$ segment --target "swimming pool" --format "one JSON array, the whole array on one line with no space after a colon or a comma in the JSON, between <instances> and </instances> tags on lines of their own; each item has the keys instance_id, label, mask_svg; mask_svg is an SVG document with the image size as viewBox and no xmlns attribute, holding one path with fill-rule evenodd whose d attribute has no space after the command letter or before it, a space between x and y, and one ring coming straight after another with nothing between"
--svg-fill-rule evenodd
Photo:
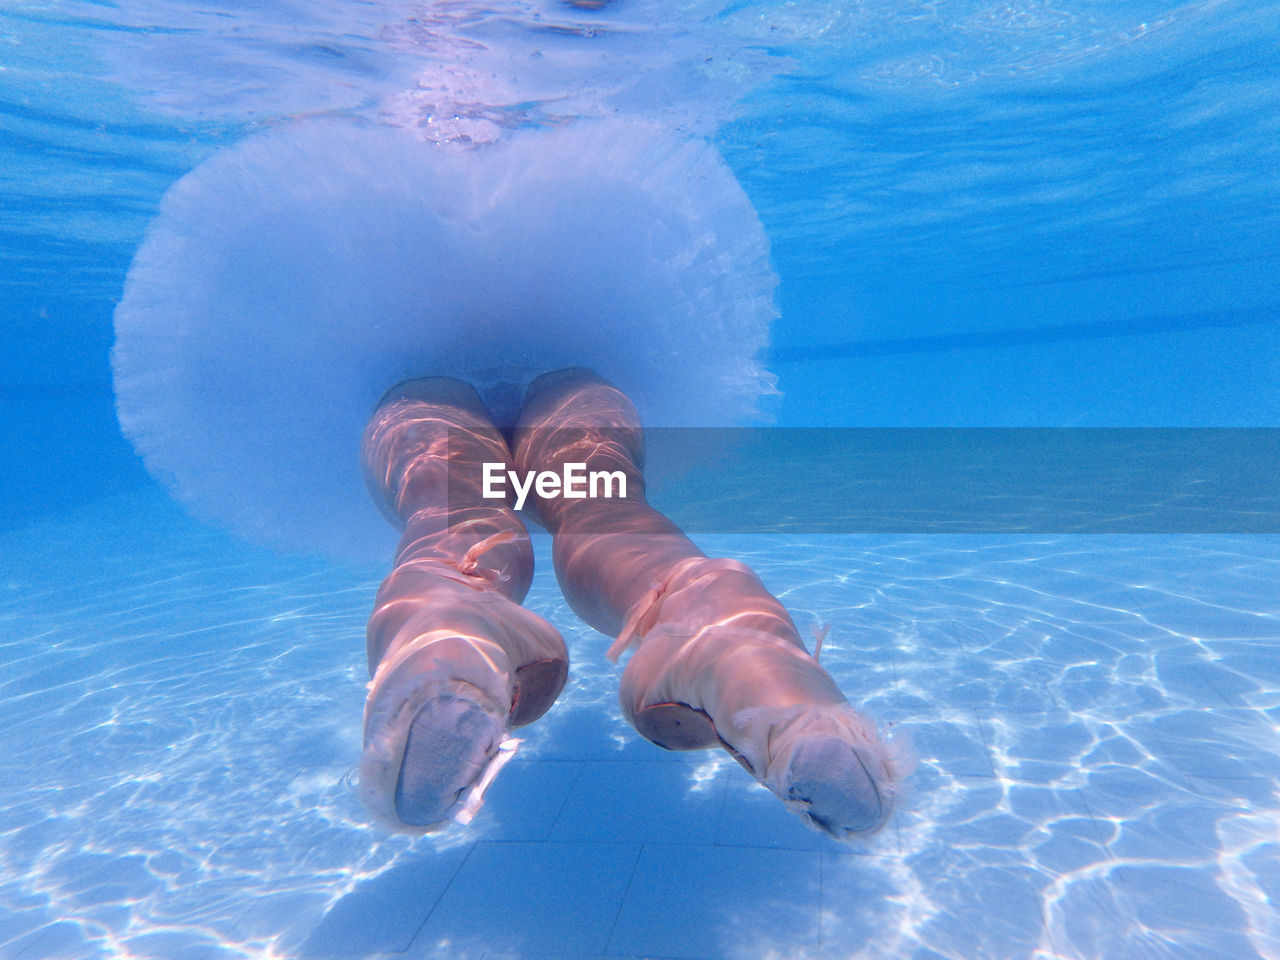
<instances>
[{"instance_id":1,"label":"swimming pool","mask_svg":"<svg viewBox=\"0 0 1280 960\"><path fill-rule=\"evenodd\" d=\"M911 739L919 762L889 829L860 847L805 830L724 753L669 753L641 740L622 719L607 638L582 625L560 598L545 537L535 539L538 572L527 604L562 630L572 656L569 686L495 784L470 827L414 840L372 826L353 785L366 678L360 637L386 562L277 553L188 517L145 472L116 427L109 360L112 314L131 260L166 188L201 161L260 131L347 114L415 124L426 140L487 139L602 113L643 118L715 142L754 205L772 245L779 312L765 359L783 391L769 412L781 428L1274 427L1280 419L1275 118L1280 101L1276 13L1265 5L653 3L211 5L10 4L0 15L6 197L0 601L5 787L0 802L0 955L7 957L211 957L1147 958L1280 957L1280 670L1276 538L1202 527L1158 534L1071 533L1044 522L1028 531L896 532L851 521L834 531L793 523L784 533L693 523L704 551L747 561L806 629L832 623L821 660L853 703ZM742 485L748 497L804 462L783 460ZM661 494L674 517L699 496L676 484Z\"/></svg>"}]
</instances>

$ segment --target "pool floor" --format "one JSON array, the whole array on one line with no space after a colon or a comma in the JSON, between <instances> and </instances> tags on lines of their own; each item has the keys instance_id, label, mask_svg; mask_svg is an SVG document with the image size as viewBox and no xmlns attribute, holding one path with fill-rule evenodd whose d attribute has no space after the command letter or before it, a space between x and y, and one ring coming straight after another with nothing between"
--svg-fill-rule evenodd
<instances>
[{"instance_id":1,"label":"pool floor","mask_svg":"<svg viewBox=\"0 0 1280 960\"><path fill-rule=\"evenodd\" d=\"M913 743L918 762L903 808L879 838L848 848L806 829L723 753L670 754L641 740L621 718L607 639L580 624L561 601L540 536L537 579L527 602L563 629L572 657L570 683L558 704L531 728L472 826L427 839L388 836L367 822L354 788L365 680L363 628L383 568L285 557L244 545L190 520L149 489L0 532L0 783L0 956L7 958L343 958L792 960L862 958L1280 958L1280 541L1266 537L702 537L704 550L745 559L786 602L802 629L832 623L822 659L851 700Z\"/></svg>"}]
</instances>

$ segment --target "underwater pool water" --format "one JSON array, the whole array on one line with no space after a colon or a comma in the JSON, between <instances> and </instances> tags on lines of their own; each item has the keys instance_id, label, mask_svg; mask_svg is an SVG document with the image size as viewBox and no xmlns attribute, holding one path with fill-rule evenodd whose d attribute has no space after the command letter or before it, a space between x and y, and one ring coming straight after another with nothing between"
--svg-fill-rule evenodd
<instances>
[{"instance_id":1,"label":"underwater pool water","mask_svg":"<svg viewBox=\"0 0 1280 960\"><path fill-rule=\"evenodd\" d=\"M850 847L808 831L724 753L668 753L642 740L621 717L608 639L581 624L560 598L543 536L528 604L563 631L571 653L570 683L556 706L532 727L470 827L414 840L372 826L354 787L364 692L363 626L387 562L284 554L189 517L146 472L116 424L109 352L127 270L167 188L199 163L249 138L335 117L412 129L425 143L487 142L609 115L711 140L740 182L771 242L779 309L763 359L782 389L766 412L783 427L1257 427L1280 423L1280 140L1280 13L1267 3L722 2L290 3L18 2L0 9L0 174L4 183L0 423L0 956L90 958L409 957L789 960L803 958L1280 958L1280 546L1273 535L699 531L702 549L749 563L807 631L832 623L821 660L853 703L912 742L918 759L902 809L873 841ZM773 483L806 462L783 458L757 467ZM679 486L662 491L673 515L683 506ZM263 249L288 252L268 229Z\"/></svg>"},{"instance_id":2,"label":"underwater pool water","mask_svg":"<svg viewBox=\"0 0 1280 960\"><path fill-rule=\"evenodd\" d=\"M904 807L885 833L864 847L847 847L807 830L723 753L667 753L635 736L620 715L606 639L579 624L544 573L528 601L565 631L572 657L571 683L557 706L533 727L472 825L435 840L390 836L370 824L352 785L365 680L358 642L381 570L256 552L187 520L156 493L140 492L7 532L4 539L5 713L4 883L6 956L573 957L1274 957L1276 941L1278 783L1275 549L1268 540L1222 537L702 537L706 549L747 560L802 623L833 623L822 657L850 699L912 738L919 760Z\"/></svg>"}]
</instances>

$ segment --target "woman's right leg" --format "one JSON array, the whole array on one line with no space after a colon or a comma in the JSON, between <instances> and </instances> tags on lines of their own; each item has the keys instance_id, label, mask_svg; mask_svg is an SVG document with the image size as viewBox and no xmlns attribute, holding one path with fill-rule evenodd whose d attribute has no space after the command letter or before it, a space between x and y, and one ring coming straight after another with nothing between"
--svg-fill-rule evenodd
<instances>
[{"instance_id":1,"label":"woman's right leg","mask_svg":"<svg viewBox=\"0 0 1280 960\"><path fill-rule=\"evenodd\" d=\"M482 801L484 788L515 749L509 730L541 717L562 690L567 672L567 651L559 632L542 618L520 606L532 579L533 555L526 528L505 500L482 497L483 463L510 465L511 453L473 388L455 379L431 378L403 383L384 398L366 430L362 453L369 490L390 520L404 528L393 569L379 589L367 631L370 682L366 710L360 793L369 809L386 825L401 832L424 832L440 828L451 819L467 821Z\"/></svg>"}]
</instances>

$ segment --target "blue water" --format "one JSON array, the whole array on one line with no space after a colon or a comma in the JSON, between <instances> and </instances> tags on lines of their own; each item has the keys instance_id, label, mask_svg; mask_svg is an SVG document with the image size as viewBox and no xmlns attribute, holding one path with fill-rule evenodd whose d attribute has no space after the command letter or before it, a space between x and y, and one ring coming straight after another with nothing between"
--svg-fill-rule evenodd
<instances>
[{"instance_id":1,"label":"blue water","mask_svg":"<svg viewBox=\"0 0 1280 960\"><path fill-rule=\"evenodd\" d=\"M1280 12L1264 3L908 2L323 3L14 3L0 10L0 150L3 341L0 365L0 956L7 958L455 957L460 958L1126 958L1280 958L1280 551L1274 537L1229 535L698 535L707 552L744 559L788 605L800 626L834 623L822 660L854 704L913 740L919 760L904 808L872 844L849 848L807 831L724 754L669 754L641 740L621 718L607 644L563 606L542 539L530 605L564 631L572 657L570 686L497 782L475 823L435 839L392 837L371 826L353 787L364 692L363 626L385 564L279 554L187 517L147 473L116 426L109 354L125 274L166 189L199 163L247 137L317 118L352 117L414 128L425 141L488 140L600 116L646 119L714 142L746 191L771 241L780 310L765 359L783 391L769 412L780 426L1107 426L1274 427L1280 425Z\"/></svg>"}]
</instances>

